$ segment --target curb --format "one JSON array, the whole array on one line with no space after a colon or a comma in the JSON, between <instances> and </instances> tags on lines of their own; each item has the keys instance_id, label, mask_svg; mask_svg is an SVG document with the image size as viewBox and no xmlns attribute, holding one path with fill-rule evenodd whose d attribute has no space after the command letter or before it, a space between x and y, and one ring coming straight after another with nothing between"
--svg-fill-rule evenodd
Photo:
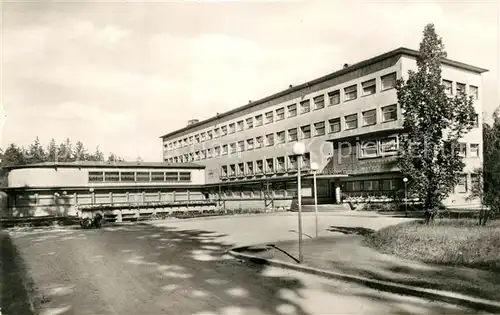
<instances>
[{"instance_id":1,"label":"curb","mask_svg":"<svg viewBox=\"0 0 500 315\"><path fill-rule=\"evenodd\" d=\"M238 252L240 250L249 246L242 247L238 246L231 249L227 252L232 257L257 264L273 266L297 271L323 277L325 278L357 283L378 290L404 295L419 297L459 305L478 310L490 312L495 314L500 312L500 303L494 301L472 297L453 292L415 287L396 283L357 276L329 271L298 264L294 264L272 259L267 259L251 255Z\"/></svg>"}]
</instances>

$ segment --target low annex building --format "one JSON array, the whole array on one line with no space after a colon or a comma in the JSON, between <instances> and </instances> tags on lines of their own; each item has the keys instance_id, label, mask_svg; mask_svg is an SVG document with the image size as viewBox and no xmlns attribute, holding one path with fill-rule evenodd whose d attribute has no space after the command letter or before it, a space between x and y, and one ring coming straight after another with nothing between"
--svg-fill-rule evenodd
<instances>
[{"instance_id":1,"label":"low annex building","mask_svg":"<svg viewBox=\"0 0 500 315\"><path fill-rule=\"evenodd\" d=\"M7 195L8 195L7 210L3 212L3 216L10 217L49 216L57 216L76 215L79 208L96 206L102 207L109 205L123 205L123 208L144 208L144 205L153 204L157 207L169 208L182 206L184 210L195 204L199 205L208 200L202 189L205 182L205 166L190 163L178 164L174 163L116 162L83 162L41 163L9 167ZM138 215L136 210L132 215Z\"/></svg>"}]
</instances>

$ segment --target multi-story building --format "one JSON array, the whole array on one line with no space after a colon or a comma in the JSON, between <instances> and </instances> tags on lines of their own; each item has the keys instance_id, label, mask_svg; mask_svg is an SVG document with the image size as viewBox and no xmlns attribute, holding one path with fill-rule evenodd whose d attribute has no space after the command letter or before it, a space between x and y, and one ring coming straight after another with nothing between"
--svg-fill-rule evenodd
<instances>
[{"instance_id":1,"label":"multi-story building","mask_svg":"<svg viewBox=\"0 0 500 315\"><path fill-rule=\"evenodd\" d=\"M288 89L203 121L191 120L186 127L162 136L164 155L164 161L175 163L195 162L206 166L206 182L213 198L223 198L227 207L262 207L262 203L288 207L297 195L297 158L292 151L293 144L301 140L306 146L302 167L307 171L313 162L319 166L317 196L320 203L338 203L342 197L369 196L389 196L402 188L402 177L394 163L399 145L399 136L402 131L403 121L401 109L397 102L395 86L397 78L407 78L408 70L416 69L416 59L419 52L405 48L400 48L384 54L350 65L328 75ZM442 78L448 94L453 95L463 90L473 95L477 116L475 128L464 137L460 149L465 158L466 166L458 186L446 201L447 205L464 205L472 182L478 179L470 175L473 169L482 165L481 94L481 74L487 70L445 58L442 62ZM304 179L302 193L306 200L312 196L311 179Z\"/></svg>"}]
</instances>

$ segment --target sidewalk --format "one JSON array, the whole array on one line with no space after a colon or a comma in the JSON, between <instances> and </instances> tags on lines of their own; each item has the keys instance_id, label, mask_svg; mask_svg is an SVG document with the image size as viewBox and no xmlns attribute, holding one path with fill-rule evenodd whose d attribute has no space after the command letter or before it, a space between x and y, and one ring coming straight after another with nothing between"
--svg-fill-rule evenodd
<instances>
[{"instance_id":1,"label":"sidewalk","mask_svg":"<svg viewBox=\"0 0 500 315\"><path fill-rule=\"evenodd\" d=\"M405 285L437 290L449 291L477 298L500 302L500 274L490 271L469 268L431 265L420 262L404 260L394 256L383 254L362 244L364 237L358 234L370 233L369 229L357 228L339 228L343 231L340 235L315 239L304 238L303 254L304 258L303 265L329 271ZM266 251L255 251L250 248L245 253L267 259L273 259L295 264L295 260L286 254L298 259L298 241L287 241L272 244L277 247ZM352 235L341 235L347 233Z\"/></svg>"}]
</instances>

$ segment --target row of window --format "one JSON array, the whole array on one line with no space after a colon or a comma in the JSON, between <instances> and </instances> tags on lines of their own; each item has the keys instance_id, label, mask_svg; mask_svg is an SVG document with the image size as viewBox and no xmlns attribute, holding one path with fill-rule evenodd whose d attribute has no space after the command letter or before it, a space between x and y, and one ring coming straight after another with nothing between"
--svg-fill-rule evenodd
<instances>
[{"instance_id":1,"label":"row of window","mask_svg":"<svg viewBox=\"0 0 500 315\"><path fill-rule=\"evenodd\" d=\"M451 95L458 95L462 93L467 93L466 88L466 83L454 82L450 80L443 79L442 81L444 88L446 94ZM469 85L469 90L468 94L472 96L473 96L474 100L479 98L479 90L477 86Z\"/></svg>"},{"instance_id":2,"label":"row of window","mask_svg":"<svg viewBox=\"0 0 500 315\"><path fill-rule=\"evenodd\" d=\"M166 161L172 163L182 163L213 158L224 155L261 148L267 146L272 146L285 143L308 139L314 136L323 136L327 133L337 133L343 130L352 130L358 128L358 113L347 115L343 117L336 117L326 121L322 121L272 133L227 144L185 154L181 156L168 158ZM397 112L397 104L386 106L381 108L381 122L395 121L398 117ZM361 126L371 126L377 124L377 109L371 109L361 113Z\"/></svg>"},{"instance_id":3,"label":"row of window","mask_svg":"<svg viewBox=\"0 0 500 315\"><path fill-rule=\"evenodd\" d=\"M269 158L261 160L243 162L235 164L221 166L221 177L240 177L267 174L290 172L298 171L298 163L297 156L291 155L286 157L282 156L274 158ZM302 156L301 169L305 170L310 169L310 153L306 153Z\"/></svg>"},{"instance_id":4,"label":"row of window","mask_svg":"<svg viewBox=\"0 0 500 315\"><path fill-rule=\"evenodd\" d=\"M126 171L120 172L113 171L111 172L89 172L88 177L88 181L92 183L105 182L191 182L191 172L130 172Z\"/></svg>"},{"instance_id":5,"label":"row of window","mask_svg":"<svg viewBox=\"0 0 500 315\"><path fill-rule=\"evenodd\" d=\"M397 154L399 149L399 138L396 136L391 136L391 137L372 139L361 142L359 146L359 158L370 158L390 155L393 154ZM479 144L475 143L469 143L460 142L458 148L459 156L466 157L479 157L480 155ZM339 143L339 147L343 156L347 156L351 154L351 146L343 143Z\"/></svg>"},{"instance_id":6,"label":"row of window","mask_svg":"<svg viewBox=\"0 0 500 315\"><path fill-rule=\"evenodd\" d=\"M374 191L391 191L398 190L401 184L399 179L382 179L378 180L353 181L341 182L341 192L351 192Z\"/></svg>"},{"instance_id":7,"label":"row of window","mask_svg":"<svg viewBox=\"0 0 500 315\"><path fill-rule=\"evenodd\" d=\"M319 110L329 106L339 105L341 102L341 94L343 94L343 101L346 102L358 98L358 83L353 85L339 89L293 104L250 117L219 127L191 136L165 144L165 147L168 151L198 143L210 140L240 131L246 130L261 126L285 119L285 117L289 118L308 113L312 110ZM376 93L377 89L377 77L369 80L362 82L360 91L362 96L368 96ZM395 72L380 77L380 91L384 91L395 87L397 76Z\"/></svg>"}]
</instances>

